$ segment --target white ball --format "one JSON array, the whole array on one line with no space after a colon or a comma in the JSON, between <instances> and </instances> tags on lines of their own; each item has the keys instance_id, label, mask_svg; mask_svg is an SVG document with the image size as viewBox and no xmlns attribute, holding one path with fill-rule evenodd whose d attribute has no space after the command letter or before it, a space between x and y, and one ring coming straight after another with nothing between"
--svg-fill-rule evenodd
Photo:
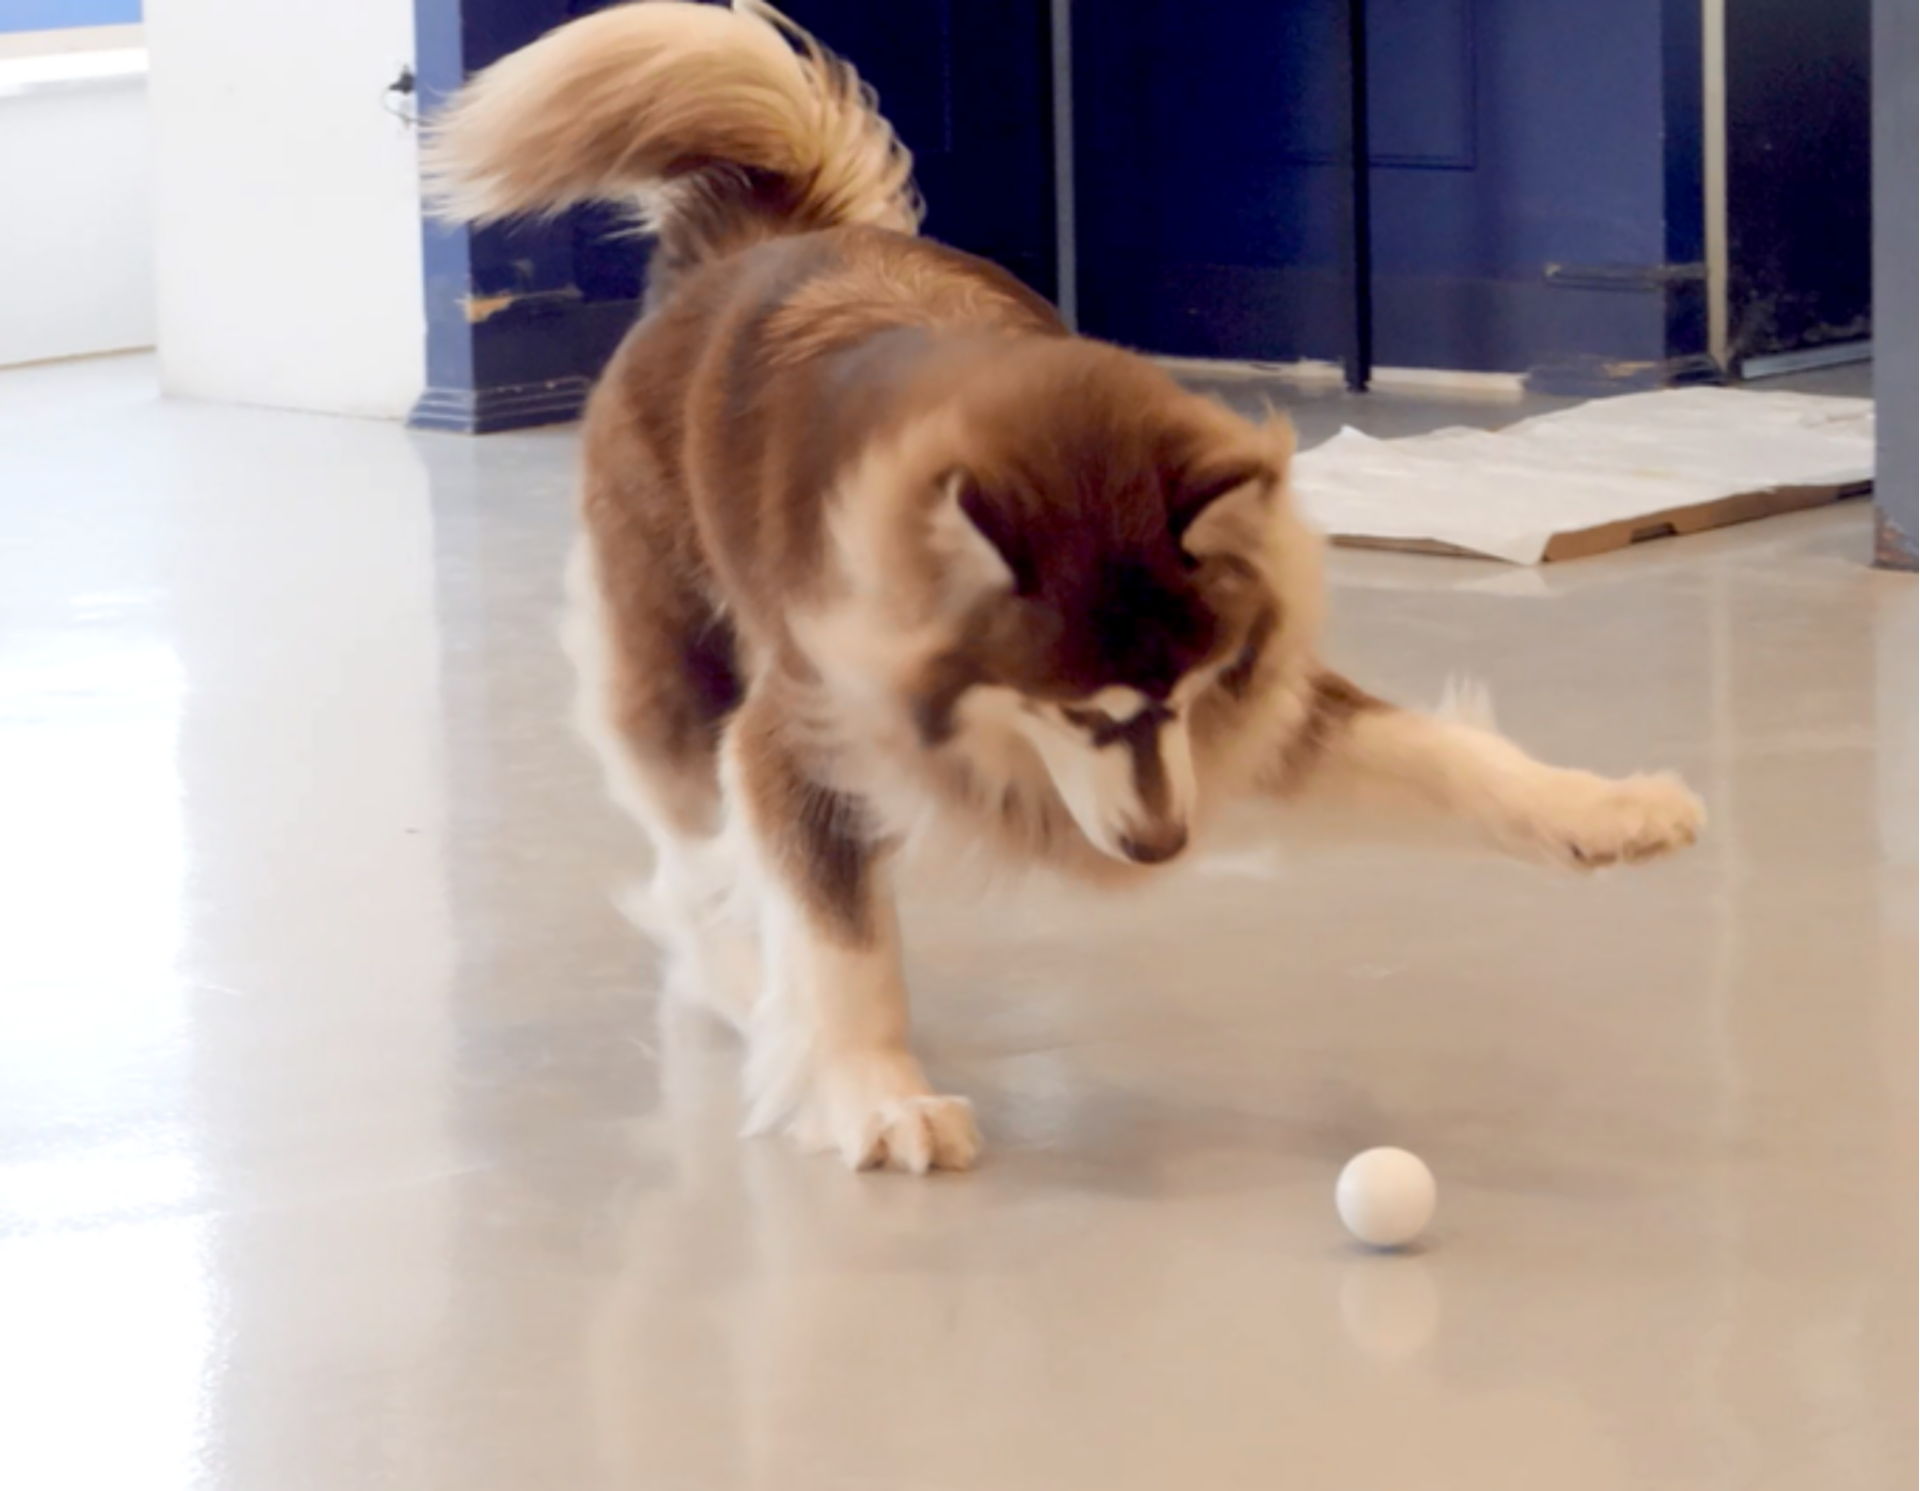
<instances>
[{"instance_id":1,"label":"white ball","mask_svg":"<svg viewBox=\"0 0 1920 1491\"><path fill-rule=\"evenodd\" d=\"M1349 1161L1340 1174L1336 1189L1336 1207L1344 1225L1359 1240L1374 1247L1389 1248L1404 1246L1420 1234L1432 1218L1436 1202L1436 1185L1431 1171L1417 1156L1398 1148L1382 1147L1368 1150Z\"/></svg>"}]
</instances>

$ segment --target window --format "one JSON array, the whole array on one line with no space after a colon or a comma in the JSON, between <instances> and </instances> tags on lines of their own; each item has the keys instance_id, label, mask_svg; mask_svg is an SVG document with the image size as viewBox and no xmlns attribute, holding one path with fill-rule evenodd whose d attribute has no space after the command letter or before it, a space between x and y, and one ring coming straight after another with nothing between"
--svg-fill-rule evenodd
<instances>
[{"instance_id":1,"label":"window","mask_svg":"<svg viewBox=\"0 0 1920 1491\"><path fill-rule=\"evenodd\" d=\"M0 9L0 33L24 33L115 26L137 25L142 17L142 0L8 0Z\"/></svg>"}]
</instances>

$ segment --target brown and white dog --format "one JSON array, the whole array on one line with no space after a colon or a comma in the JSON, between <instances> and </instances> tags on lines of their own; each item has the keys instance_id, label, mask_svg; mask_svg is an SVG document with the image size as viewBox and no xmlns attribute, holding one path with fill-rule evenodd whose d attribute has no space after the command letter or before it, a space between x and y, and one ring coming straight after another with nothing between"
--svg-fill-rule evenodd
<instances>
[{"instance_id":1,"label":"brown and white dog","mask_svg":"<svg viewBox=\"0 0 1920 1491\"><path fill-rule=\"evenodd\" d=\"M891 881L902 850L1126 880L1174 858L1239 795L1363 811L1401 826L1450 827L1511 855L1579 868L1646 860L1693 842L1704 813L1679 780L1663 775L1614 780L1540 764L1477 720L1394 709L1319 666L1320 544L1288 502L1289 426L1249 422L1181 388L1147 360L1067 333L1052 308L996 267L921 239L908 157L851 69L773 11L647 0L568 24L474 78L438 120L427 150L429 184L446 217L474 221L552 212L590 199L634 202L657 239L647 312L615 356L587 411L573 650L583 671L583 720L621 801L657 846L652 918L680 973L747 1036L749 1129L781 1128L860 1167L966 1168L980 1146L969 1103L933 1093L911 1048Z\"/></svg>"}]
</instances>

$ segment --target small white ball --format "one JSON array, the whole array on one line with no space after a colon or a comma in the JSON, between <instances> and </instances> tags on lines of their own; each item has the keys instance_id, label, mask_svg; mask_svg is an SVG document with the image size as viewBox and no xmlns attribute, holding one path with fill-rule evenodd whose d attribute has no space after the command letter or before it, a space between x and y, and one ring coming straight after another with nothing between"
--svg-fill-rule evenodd
<instances>
[{"instance_id":1,"label":"small white ball","mask_svg":"<svg viewBox=\"0 0 1920 1491\"><path fill-rule=\"evenodd\" d=\"M1382 1147L1368 1150L1351 1159L1340 1174L1336 1189L1336 1207L1345 1226L1361 1242L1380 1248L1402 1247L1417 1238L1434 1215L1437 1188L1431 1171L1417 1156L1398 1148Z\"/></svg>"}]
</instances>

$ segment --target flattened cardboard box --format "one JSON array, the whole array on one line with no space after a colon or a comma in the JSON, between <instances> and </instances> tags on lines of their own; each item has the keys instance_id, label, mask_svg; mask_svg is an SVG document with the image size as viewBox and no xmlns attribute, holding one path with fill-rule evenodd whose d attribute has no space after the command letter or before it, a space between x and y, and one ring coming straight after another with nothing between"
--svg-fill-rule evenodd
<instances>
[{"instance_id":1,"label":"flattened cardboard box","mask_svg":"<svg viewBox=\"0 0 1920 1491\"><path fill-rule=\"evenodd\" d=\"M1293 487L1305 509L1340 545L1482 557L1526 565L1585 557L1653 538L1698 532L1831 502L1870 491L1873 473L1873 401L1698 387L1597 400L1493 431L1450 429L1400 440L1377 440L1350 429L1295 459Z\"/></svg>"}]
</instances>

